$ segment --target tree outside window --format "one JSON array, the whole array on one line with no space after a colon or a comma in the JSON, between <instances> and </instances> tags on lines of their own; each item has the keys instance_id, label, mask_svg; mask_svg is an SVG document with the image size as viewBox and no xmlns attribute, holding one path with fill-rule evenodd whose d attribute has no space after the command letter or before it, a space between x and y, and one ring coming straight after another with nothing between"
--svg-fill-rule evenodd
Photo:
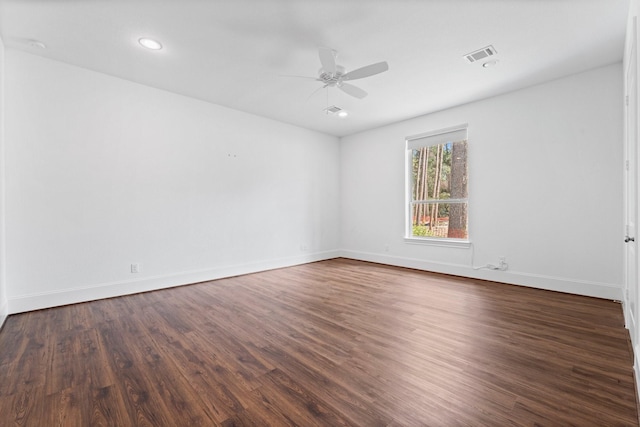
<instances>
[{"instance_id":1,"label":"tree outside window","mask_svg":"<svg viewBox=\"0 0 640 427\"><path fill-rule=\"evenodd\" d=\"M410 199L408 217L408 237L446 239L468 239L468 206L467 143L466 128L418 136L407 140L408 160L408 179Z\"/></svg>"}]
</instances>

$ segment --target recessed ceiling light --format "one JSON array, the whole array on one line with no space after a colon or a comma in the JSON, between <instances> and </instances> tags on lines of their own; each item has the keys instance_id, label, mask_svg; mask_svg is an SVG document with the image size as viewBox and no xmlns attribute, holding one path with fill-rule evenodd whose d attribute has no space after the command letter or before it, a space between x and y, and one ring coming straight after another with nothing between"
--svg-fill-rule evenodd
<instances>
[{"instance_id":1,"label":"recessed ceiling light","mask_svg":"<svg viewBox=\"0 0 640 427\"><path fill-rule=\"evenodd\" d=\"M485 68L488 68L496 66L498 64L498 60L493 60L484 63L481 65Z\"/></svg>"},{"instance_id":2,"label":"recessed ceiling light","mask_svg":"<svg viewBox=\"0 0 640 427\"><path fill-rule=\"evenodd\" d=\"M344 118L348 116L348 112L344 110L343 110L339 112L338 111L337 115L342 118Z\"/></svg>"},{"instance_id":3,"label":"recessed ceiling light","mask_svg":"<svg viewBox=\"0 0 640 427\"><path fill-rule=\"evenodd\" d=\"M163 47L161 43L153 39L147 38L140 38L138 41L140 45L141 45L146 48L153 50L159 50Z\"/></svg>"}]
</instances>

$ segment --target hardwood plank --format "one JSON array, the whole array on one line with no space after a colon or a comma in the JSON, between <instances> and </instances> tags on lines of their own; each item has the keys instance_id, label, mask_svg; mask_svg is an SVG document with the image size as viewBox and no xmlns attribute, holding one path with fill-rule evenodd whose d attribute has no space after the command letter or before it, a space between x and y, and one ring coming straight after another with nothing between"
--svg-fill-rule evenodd
<instances>
[{"instance_id":1,"label":"hardwood plank","mask_svg":"<svg viewBox=\"0 0 640 427\"><path fill-rule=\"evenodd\" d=\"M236 396L242 396L247 392L241 388L238 381L229 379L232 375L224 367L220 365L221 361L213 354L209 350L212 344L208 341L200 338L181 335L177 331L160 324L156 324L149 330L153 333L152 338L164 351L167 357L174 361L179 374L189 383L193 391L198 397L194 399L208 412L211 418L217 422L221 422L243 410L243 406ZM151 314L154 310L146 310L148 320L154 320Z\"/></svg>"},{"instance_id":2,"label":"hardwood plank","mask_svg":"<svg viewBox=\"0 0 640 427\"><path fill-rule=\"evenodd\" d=\"M221 427L256 427L274 425L287 425L281 420L270 420L266 419L260 414L254 411L243 410L221 423Z\"/></svg>"},{"instance_id":3,"label":"hardwood plank","mask_svg":"<svg viewBox=\"0 0 640 427\"><path fill-rule=\"evenodd\" d=\"M226 426L493 426L639 426L629 338L619 304L615 302L342 259L337 259L176 288L9 316L0 335L0 424L22 426L177 426L181 425Z\"/></svg>"},{"instance_id":4,"label":"hardwood plank","mask_svg":"<svg viewBox=\"0 0 640 427\"><path fill-rule=\"evenodd\" d=\"M169 407L169 403L162 400L148 378L149 369L139 357L137 350L137 334L128 327L117 321L113 321L106 325L99 328L100 335L108 352L106 356L117 381L118 393L122 396L123 410L131 424L146 426L159 426L178 425Z\"/></svg>"},{"instance_id":5,"label":"hardwood plank","mask_svg":"<svg viewBox=\"0 0 640 427\"><path fill-rule=\"evenodd\" d=\"M378 410L373 403L377 395L376 390L381 389L379 382L367 376L358 375L356 371L337 365L321 356L305 350L299 347L295 350L285 351L276 347L263 348L264 353L278 362L279 368L290 376L306 384L316 384L312 390L318 400L323 402L355 425L378 426L386 426L391 419Z\"/></svg>"},{"instance_id":6,"label":"hardwood plank","mask_svg":"<svg viewBox=\"0 0 640 427\"><path fill-rule=\"evenodd\" d=\"M256 396L259 402L271 408L277 408L276 412L286 415L290 419L297 425L304 426L356 426L343 418L341 414L333 410L323 401L317 398L307 387L312 387L312 384L303 385L281 371L276 369L261 377L263 386L251 392Z\"/></svg>"}]
</instances>

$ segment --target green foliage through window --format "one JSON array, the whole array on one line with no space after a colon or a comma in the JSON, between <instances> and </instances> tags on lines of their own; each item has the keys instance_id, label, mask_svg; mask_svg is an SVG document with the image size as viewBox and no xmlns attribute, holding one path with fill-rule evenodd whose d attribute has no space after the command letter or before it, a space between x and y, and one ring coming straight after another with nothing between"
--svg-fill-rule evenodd
<instances>
[{"instance_id":1,"label":"green foliage through window","mask_svg":"<svg viewBox=\"0 0 640 427\"><path fill-rule=\"evenodd\" d=\"M417 237L457 238L462 239L468 238L467 219L467 140L456 140L430 145L410 147L411 159L411 237ZM443 140L442 136L438 135L438 140Z\"/></svg>"}]
</instances>

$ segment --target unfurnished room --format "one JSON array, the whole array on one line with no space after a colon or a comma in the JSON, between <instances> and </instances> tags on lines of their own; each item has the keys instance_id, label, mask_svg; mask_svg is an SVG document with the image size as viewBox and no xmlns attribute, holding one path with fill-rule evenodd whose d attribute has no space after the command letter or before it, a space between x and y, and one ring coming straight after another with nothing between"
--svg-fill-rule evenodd
<instances>
[{"instance_id":1,"label":"unfurnished room","mask_svg":"<svg viewBox=\"0 0 640 427\"><path fill-rule=\"evenodd\" d=\"M638 0L0 0L0 426L638 426L640 355L638 112Z\"/></svg>"}]
</instances>

